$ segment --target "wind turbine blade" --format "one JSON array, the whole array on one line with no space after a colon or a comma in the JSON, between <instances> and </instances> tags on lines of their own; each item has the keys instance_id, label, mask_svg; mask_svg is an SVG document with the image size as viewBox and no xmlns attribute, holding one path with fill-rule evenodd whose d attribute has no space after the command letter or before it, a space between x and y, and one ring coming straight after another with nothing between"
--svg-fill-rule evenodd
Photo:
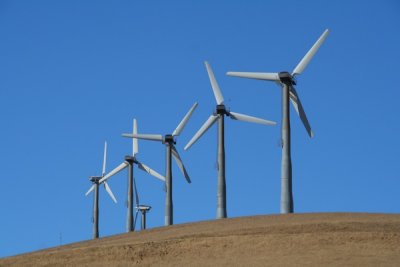
<instances>
[{"instance_id":1,"label":"wind turbine blade","mask_svg":"<svg viewBox=\"0 0 400 267\"><path fill-rule=\"evenodd\" d=\"M146 140L155 141L163 141L163 137L162 135L150 134L122 134L123 137L134 138Z\"/></svg>"},{"instance_id":2,"label":"wind turbine blade","mask_svg":"<svg viewBox=\"0 0 400 267\"><path fill-rule=\"evenodd\" d=\"M205 64L208 74L212 88L216 101L218 105L223 104L224 100L220 89L214 75L212 70L211 67L207 61L205 61Z\"/></svg>"},{"instance_id":3,"label":"wind turbine blade","mask_svg":"<svg viewBox=\"0 0 400 267\"><path fill-rule=\"evenodd\" d=\"M193 106L192 106L188 112L179 124L172 134L174 136L179 136L185 126L196 108L197 108L198 104L196 101Z\"/></svg>"},{"instance_id":4,"label":"wind turbine blade","mask_svg":"<svg viewBox=\"0 0 400 267\"><path fill-rule=\"evenodd\" d=\"M104 181L104 186L107 192L114 202L117 203L117 201L114 195L111 190L111 189L106 181L105 183Z\"/></svg>"},{"instance_id":5,"label":"wind turbine blade","mask_svg":"<svg viewBox=\"0 0 400 267\"><path fill-rule=\"evenodd\" d=\"M250 72L227 72L227 75L230 76L245 78L262 80L273 81L280 81L279 74L277 73L268 73Z\"/></svg>"},{"instance_id":6,"label":"wind turbine blade","mask_svg":"<svg viewBox=\"0 0 400 267\"><path fill-rule=\"evenodd\" d=\"M133 156L135 156L138 152L138 140L137 138L133 138ZM135 118L133 121L133 134L137 134L137 122Z\"/></svg>"},{"instance_id":7,"label":"wind turbine blade","mask_svg":"<svg viewBox=\"0 0 400 267\"><path fill-rule=\"evenodd\" d=\"M191 182L190 178L187 172L179 155L179 154L176 149L175 146L172 145L171 148L172 152L172 156L173 156L179 168L186 179L188 183L192 183Z\"/></svg>"},{"instance_id":8,"label":"wind turbine blade","mask_svg":"<svg viewBox=\"0 0 400 267\"><path fill-rule=\"evenodd\" d=\"M229 112L229 115L232 119L237 120L248 122L261 124L268 125L276 125L276 122L262 119L260 118L250 116L238 113L233 112Z\"/></svg>"},{"instance_id":9,"label":"wind turbine blade","mask_svg":"<svg viewBox=\"0 0 400 267\"><path fill-rule=\"evenodd\" d=\"M297 92L293 86L291 86L290 89L290 99L303 124L307 131L307 132L311 138L315 135L314 134L311 129L311 127L309 123L306 115Z\"/></svg>"},{"instance_id":10,"label":"wind turbine blade","mask_svg":"<svg viewBox=\"0 0 400 267\"><path fill-rule=\"evenodd\" d=\"M185 147L184 150L186 150L190 148L208 129L212 126L219 117L218 115L211 115L207 120L201 127L198 131L192 138Z\"/></svg>"},{"instance_id":11,"label":"wind turbine blade","mask_svg":"<svg viewBox=\"0 0 400 267\"><path fill-rule=\"evenodd\" d=\"M102 176L104 176L106 172L106 166L107 150L107 143L105 140L104 149L103 166L102 171Z\"/></svg>"},{"instance_id":12,"label":"wind turbine blade","mask_svg":"<svg viewBox=\"0 0 400 267\"><path fill-rule=\"evenodd\" d=\"M152 169L146 165L140 162L137 163L139 168L140 169L144 171L158 179L159 179L164 182L165 182L165 177L160 174Z\"/></svg>"},{"instance_id":13,"label":"wind turbine blade","mask_svg":"<svg viewBox=\"0 0 400 267\"><path fill-rule=\"evenodd\" d=\"M309 63L324 41L328 35L329 34L329 30L327 28L323 33L311 48L298 64L293 71L292 76L294 76L302 73Z\"/></svg>"},{"instance_id":14,"label":"wind turbine blade","mask_svg":"<svg viewBox=\"0 0 400 267\"><path fill-rule=\"evenodd\" d=\"M110 172L104 176L104 177L99 180L100 185L102 183L114 175L118 173L128 166L129 165L126 161L122 163Z\"/></svg>"},{"instance_id":15,"label":"wind turbine blade","mask_svg":"<svg viewBox=\"0 0 400 267\"><path fill-rule=\"evenodd\" d=\"M137 206L139 206L139 199L136 183L134 176L133 179L133 184L135 193L136 205Z\"/></svg>"},{"instance_id":16,"label":"wind turbine blade","mask_svg":"<svg viewBox=\"0 0 400 267\"><path fill-rule=\"evenodd\" d=\"M94 183L86 193L85 196L87 196L94 190L95 186Z\"/></svg>"},{"instance_id":17,"label":"wind turbine blade","mask_svg":"<svg viewBox=\"0 0 400 267\"><path fill-rule=\"evenodd\" d=\"M134 225L133 230L137 229L136 228L136 224L139 210L136 210L134 222Z\"/></svg>"}]
</instances>

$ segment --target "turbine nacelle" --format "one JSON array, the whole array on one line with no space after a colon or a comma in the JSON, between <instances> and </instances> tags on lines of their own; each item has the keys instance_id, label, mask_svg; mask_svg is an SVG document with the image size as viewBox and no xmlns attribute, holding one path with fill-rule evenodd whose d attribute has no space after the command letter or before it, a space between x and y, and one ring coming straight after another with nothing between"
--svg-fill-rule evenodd
<instances>
[{"instance_id":1,"label":"turbine nacelle","mask_svg":"<svg viewBox=\"0 0 400 267\"><path fill-rule=\"evenodd\" d=\"M126 155L124 159L126 159L124 160L130 164L137 163L137 161L135 157L134 156Z\"/></svg>"},{"instance_id":2,"label":"turbine nacelle","mask_svg":"<svg viewBox=\"0 0 400 267\"><path fill-rule=\"evenodd\" d=\"M280 72L278 73L280 81L281 82L284 84L291 85L296 85L296 81L293 75L292 75L288 72Z\"/></svg>"},{"instance_id":3,"label":"turbine nacelle","mask_svg":"<svg viewBox=\"0 0 400 267\"><path fill-rule=\"evenodd\" d=\"M142 212L146 212L150 211L151 207L151 206L140 204L142 205L138 205L137 208L138 210Z\"/></svg>"},{"instance_id":4,"label":"turbine nacelle","mask_svg":"<svg viewBox=\"0 0 400 267\"><path fill-rule=\"evenodd\" d=\"M176 142L173 135L171 134L166 134L163 138L162 143L165 144L176 144Z\"/></svg>"},{"instance_id":5,"label":"turbine nacelle","mask_svg":"<svg viewBox=\"0 0 400 267\"><path fill-rule=\"evenodd\" d=\"M97 183L98 184L100 179L103 177L99 176L90 176L89 179L92 183Z\"/></svg>"},{"instance_id":6,"label":"turbine nacelle","mask_svg":"<svg viewBox=\"0 0 400 267\"><path fill-rule=\"evenodd\" d=\"M216 108L216 113L215 111L214 115L229 115L229 111L226 109L225 105L221 104L219 105L217 105Z\"/></svg>"}]
</instances>

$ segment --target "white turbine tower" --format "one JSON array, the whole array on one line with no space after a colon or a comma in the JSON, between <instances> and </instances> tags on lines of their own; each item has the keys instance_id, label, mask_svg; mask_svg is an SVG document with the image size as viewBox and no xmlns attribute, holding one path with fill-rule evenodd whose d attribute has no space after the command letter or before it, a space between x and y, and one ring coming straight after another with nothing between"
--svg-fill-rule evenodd
<instances>
[{"instance_id":1,"label":"white turbine tower","mask_svg":"<svg viewBox=\"0 0 400 267\"><path fill-rule=\"evenodd\" d=\"M93 213L93 238L98 238L99 236L99 186L103 183L106 190L109 195L116 204L118 202L117 201L110 188L106 181L101 181L101 178L104 177L106 170L107 145L105 141L104 150L103 167L102 172L102 176L93 176L89 177L89 179L93 184L90 188L85 195L88 196L93 190L94 192Z\"/></svg>"},{"instance_id":2,"label":"white turbine tower","mask_svg":"<svg viewBox=\"0 0 400 267\"><path fill-rule=\"evenodd\" d=\"M134 197L133 199L134 191L134 186L133 165L136 164L138 168L144 171L158 179L164 182L166 178L146 165L140 162L136 157L138 153L138 143L137 139L133 139L133 152L132 156L125 156L124 162L122 163L101 179L100 178L100 183L107 180L124 169L128 167L128 189L127 206L128 210L127 215L127 232L134 231L134 218L133 214L134 204ZM133 121L133 133L137 135L137 123L135 118Z\"/></svg>"},{"instance_id":3,"label":"white turbine tower","mask_svg":"<svg viewBox=\"0 0 400 267\"><path fill-rule=\"evenodd\" d=\"M216 218L218 219L227 217L226 199L226 190L225 167L225 159L224 136L224 117L227 116L232 119L237 120L268 125L275 125L275 122L262 119L230 111L227 110L224 104L224 99L211 68L207 61L205 64L217 104L216 106L216 110L207 120L184 148L186 150L190 148L218 119L218 176L217 199L217 213Z\"/></svg>"},{"instance_id":4,"label":"white turbine tower","mask_svg":"<svg viewBox=\"0 0 400 267\"><path fill-rule=\"evenodd\" d=\"M163 143L166 147L166 173L165 177L166 191L165 223L165 225L173 225L173 212L172 189L172 172L171 155L175 160L179 168L183 174L186 179L188 183L191 183L190 178L177 151L175 147L176 142L175 137L180 135L180 134L187 123L190 117L196 108L199 103L194 103L194 104L179 124L172 134L160 135L162 134L122 134L122 136L131 138L136 139L141 139L153 141L158 141Z\"/></svg>"},{"instance_id":5,"label":"white turbine tower","mask_svg":"<svg viewBox=\"0 0 400 267\"><path fill-rule=\"evenodd\" d=\"M281 181L281 213L291 213L294 211L292 187L292 175L291 152L290 121L289 98L292 103L310 137L313 137L313 133L305 113L298 94L294 86L296 83L295 77L303 72L321 45L329 34L328 28L320 37L298 64L291 73L287 72L271 73L245 72L228 72L227 75L232 76L254 79L270 81L276 82L282 89L282 126L281 130L282 146Z\"/></svg>"}]
</instances>

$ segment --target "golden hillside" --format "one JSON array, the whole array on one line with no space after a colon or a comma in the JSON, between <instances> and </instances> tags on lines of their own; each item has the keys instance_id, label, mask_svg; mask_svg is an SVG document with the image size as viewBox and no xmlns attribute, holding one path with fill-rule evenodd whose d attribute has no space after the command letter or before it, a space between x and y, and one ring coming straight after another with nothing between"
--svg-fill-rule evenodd
<instances>
[{"instance_id":1,"label":"golden hillside","mask_svg":"<svg viewBox=\"0 0 400 267\"><path fill-rule=\"evenodd\" d=\"M176 266L400 266L400 214L323 213L314 214L298 214L245 217L185 224L157 228L144 231L118 235L94 240L81 242L26 254L0 259L0 266Z\"/></svg>"}]
</instances>

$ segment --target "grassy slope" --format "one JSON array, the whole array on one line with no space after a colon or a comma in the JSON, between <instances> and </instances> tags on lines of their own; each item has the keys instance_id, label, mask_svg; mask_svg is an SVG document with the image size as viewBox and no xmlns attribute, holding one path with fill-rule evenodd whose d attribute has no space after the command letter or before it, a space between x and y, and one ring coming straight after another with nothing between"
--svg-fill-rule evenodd
<instances>
[{"instance_id":1,"label":"grassy slope","mask_svg":"<svg viewBox=\"0 0 400 267\"><path fill-rule=\"evenodd\" d=\"M142 266L283 266L400 266L400 214L323 213L315 214L299 214L246 217L177 225L169 227L162 227L139 232L118 235L101 239L81 242L36 252L0 259L0 266L131 266L136 264Z\"/></svg>"}]
</instances>

